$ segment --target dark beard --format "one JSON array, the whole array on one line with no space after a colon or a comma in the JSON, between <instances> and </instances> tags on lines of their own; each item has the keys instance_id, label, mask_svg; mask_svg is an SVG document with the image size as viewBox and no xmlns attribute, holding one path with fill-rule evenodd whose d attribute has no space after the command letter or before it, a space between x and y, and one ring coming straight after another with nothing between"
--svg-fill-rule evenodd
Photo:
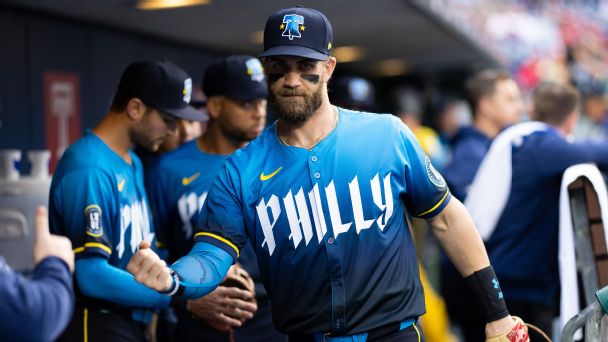
<instances>
[{"instance_id":1,"label":"dark beard","mask_svg":"<svg viewBox=\"0 0 608 342\"><path fill-rule=\"evenodd\" d=\"M249 142L254 139L256 138L254 137L250 137L245 133L234 130L228 129L220 125L220 129L226 137L228 137L230 140L235 141L241 143L245 143Z\"/></svg>"},{"instance_id":2,"label":"dark beard","mask_svg":"<svg viewBox=\"0 0 608 342\"><path fill-rule=\"evenodd\" d=\"M145 132L141 132L133 127L128 130L128 132L130 139L133 144L138 146L149 152L157 152L160 146L160 144L151 139L147 136Z\"/></svg>"},{"instance_id":3,"label":"dark beard","mask_svg":"<svg viewBox=\"0 0 608 342\"><path fill-rule=\"evenodd\" d=\"M301 123L305 122L315 113L322 103L322 86L318 86L317 90L313 92L310 96L304 93L289 89L282 89L276 93L272 91L269 92L268 101L268 105L272 113L273 113L280 119L292 123ZM304 95L304 100L303 104L288 97L284 97L280 95Z\"/></svg>"}]
</instances>

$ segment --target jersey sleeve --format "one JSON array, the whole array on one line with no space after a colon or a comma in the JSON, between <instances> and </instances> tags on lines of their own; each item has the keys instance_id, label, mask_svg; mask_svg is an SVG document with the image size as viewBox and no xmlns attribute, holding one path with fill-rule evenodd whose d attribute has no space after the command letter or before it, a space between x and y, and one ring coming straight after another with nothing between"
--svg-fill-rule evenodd
<instances>
[{"instance_id":1,"label":"jersey sleeve","mask_svg":"<svg viewBox=\"0 0 608 342\"><path fill-rule=\"evenodd\" d=\"M65 175L58 188L53 195L56 208L62 217L61 224L66 225L61 229L72 242L76 258L88 255L100 255L107 258L111 255L113 247L113 230L120 230L119 220L114 218L119 217L118 206L114 200L115 183L111 177L102 171L94 168L88 168L78 170Z\"/></svg>"},{"instance_id":2,"label":"jersey sleeve","mask_svg":"<svg viewBox=\"0 0 608 342\"><path fill-rule=\"evenodd\" d=\"M438 214L447 204L451 198L451 195L443 177L433 166L430 159L424 152L411 130L399 121L398 126L404 169L404 179L406 190L404 201L406 207L413 216L420 218L430 218Z\"/></svg>"},{"instance_id":3,"label":"jersey sleeve","mask_svg":"<svg viewBox=\"0 0 608 342\"><path fill-rule=\"evenodd\" d=\"M197 231L194 236L196 242L207 242L221 248L232 255L234 260L238 259L241 250L247 241L243 212L240 179L239 175L233 163L229 160L220 170L208 193L207 198L199 214L197 227Z\"/></svg>"},{"instance_id":4,"label":"jersey sleeve","mask_svg":"<svg viewBox=\"0 0 608 342\"><path fill-rule=\"evenodd\" d=\"M547 177L561 175L568 167L582 163L596 163L599 169L604 171L608 170L608 141L604 140L592 140L586 141L570 142L555 134L550 134L543 132L537 133L536 140L532 141L535 147L533 151L533 160L537 161L534 166L537 173L542 177ZM541 138L544 134L544 139Z\"/></svg>"},{"instance_id":5,"label":"jersey sleeve","mask_svg":"<svg viewBox=\"0 0 608 342\"><path fill-rule=\"evenodd\" d=\"M56 257L47 257L38 264L29 278L16 273L7 267L0 261L0 310L3 319L0 323L0 331L5 336L11 336L20 340L41 341L53 341L68 324L72 315L74 304L72 277L65 262Z\"/></svg>"}]
</instances>

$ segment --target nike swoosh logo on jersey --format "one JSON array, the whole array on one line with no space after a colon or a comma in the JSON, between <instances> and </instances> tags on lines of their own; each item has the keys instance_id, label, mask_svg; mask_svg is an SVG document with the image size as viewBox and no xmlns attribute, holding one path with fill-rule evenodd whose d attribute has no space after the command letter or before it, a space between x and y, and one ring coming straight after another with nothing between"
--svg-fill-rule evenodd
<instances>
[{"instance_id":1,"label":"nike swoosh logo on jersey","mask_svg":"<svg viewBox=\"0 0 608 342\"><path fill-rule=\"evenodd\" d=\"M282 168L283 167L280 167L271 173L265 176L263 171L260 175L260 179L261 181L265 181L270 179L276 175Z\"/></svg>"},{"instance_id":2,"label":"nike swoosh logo on jersey","mask_svg":"<svg viewBox=\"0 0 608 342\"><path fill-rule=\"evenodd\" d=\"M182 178L182 185L185 186L189 185L190 184L196 179L200 176L200 172L196 172L196 173L189 177L186 177Z\"/></svg>"},{"instance_id":3,"label":"nike swoosh logo on jersey","mask_svg":"<svg viewBox=\"0 0 608 342\"><path fill-rule=\"evenodd\" d=\"M123 191L126 181L126 179L122 179L118 184L118 191L121 192Z\"/></svg>"}]
</instances>

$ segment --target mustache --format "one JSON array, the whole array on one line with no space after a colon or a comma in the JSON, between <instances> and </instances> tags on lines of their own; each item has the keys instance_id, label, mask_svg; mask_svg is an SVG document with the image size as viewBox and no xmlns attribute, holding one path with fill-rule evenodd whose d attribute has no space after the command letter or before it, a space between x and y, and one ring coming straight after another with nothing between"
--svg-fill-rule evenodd
<instances>
[{"instance_id":1,"label":"mustache","mask_svg":"<svg viewBox=\"0 0 608 342\"><path fill-rule=\"evenodd\" d=\"M305 91L301 91L294 89L282 89L277 91L274 93L278 96L308 96L309 94Z\"/></svg>"}]
</instances>

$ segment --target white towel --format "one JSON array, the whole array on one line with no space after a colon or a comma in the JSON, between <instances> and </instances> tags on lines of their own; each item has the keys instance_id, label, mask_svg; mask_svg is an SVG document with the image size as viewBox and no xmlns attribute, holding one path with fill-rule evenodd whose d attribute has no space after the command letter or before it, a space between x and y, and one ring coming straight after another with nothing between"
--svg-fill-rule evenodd
<instances>
[{"instance_id":1,"label":"white towel","mask_svg":"<svg viewBox=\"0 0 608 342\"><path fill-rule=\"evenodd\" d=\"M494 139L477 172L470 187L465 204L483 240L486 241L492 234L508 200L511 188L512 176L512 147L521 145L523 138L537 131L546 130L549 126L540 122L526 122L512 126L501 133Z\"/></svg>"},{"instance_id":2,"label":"white towel","mask_svg":"<svg viewBox=\"0 0 608 342\"><path fill-rule=\"evenodd\" d=\"M604 224L608 224L608 198L606 186L602 175L596 166L592 164L580 164L569 167L564 173L562 180L560 194L559 238L559 248L558 255L561 287L560 314L560 329L562 329L567 322L580 311L578 291L574 236L569 199L568 186L578 178L584 176L589 179L598 197L601 211L601 217ZM580 329L575 336L576 340L582 338ZM606 243L608 247L608 235L606 235L607 240ZM585 303L589 305L592 303Z\"/></svg>"}]
</instances>

